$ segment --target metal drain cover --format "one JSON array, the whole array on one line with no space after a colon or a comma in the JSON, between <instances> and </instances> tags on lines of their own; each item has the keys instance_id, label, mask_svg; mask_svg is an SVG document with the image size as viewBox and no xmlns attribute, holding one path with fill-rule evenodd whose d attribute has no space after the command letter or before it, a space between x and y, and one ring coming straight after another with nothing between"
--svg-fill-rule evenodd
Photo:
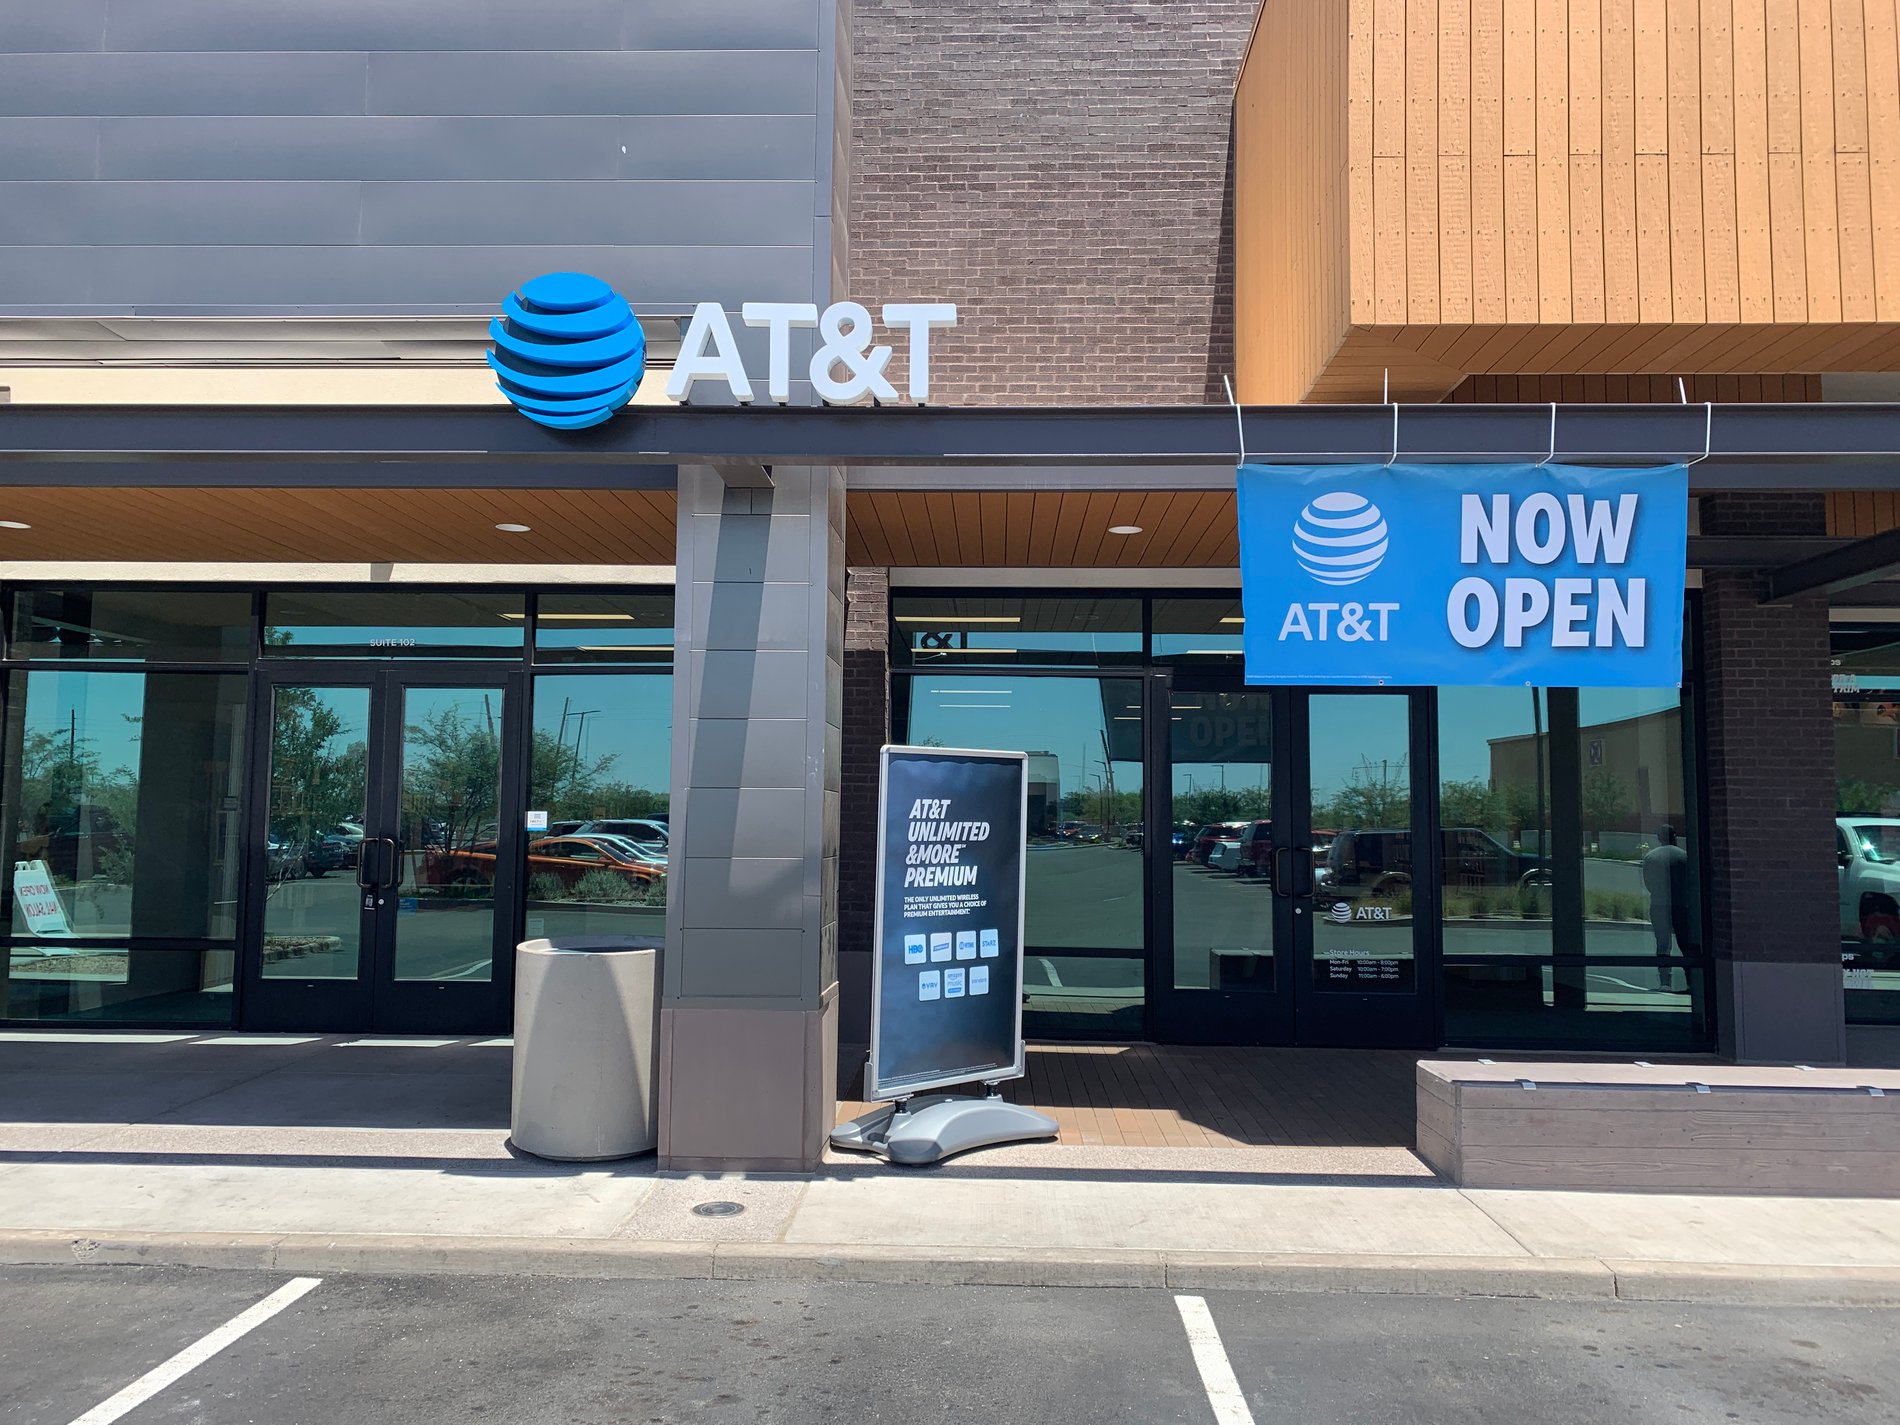
<instances>
[{"instance_id":1,"label":"metal drain cover","mask_svg":"<svg viewBox=\"0 0 1900 1425\"><path fill-rule=\"evenodd\" d=\"M692 1213L704 1217L722 1218L738 1216L746 1210L743 1204L731 1201L711 1201L698 1204L692 1207Z\"/></svg>"}]
</instances>

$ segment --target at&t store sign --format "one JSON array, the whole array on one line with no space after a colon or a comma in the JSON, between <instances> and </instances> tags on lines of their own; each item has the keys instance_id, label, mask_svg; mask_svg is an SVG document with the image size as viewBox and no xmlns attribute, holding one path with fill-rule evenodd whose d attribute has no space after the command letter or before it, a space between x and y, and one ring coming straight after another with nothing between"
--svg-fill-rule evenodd
<instances>
[{"instance_id":1,"label":"at&t store sign","mask_svg":"<svg viewBox=\"0 0 1900 1425\"><path fill-rule=\"evenodd\" d=\"M600 279L581 273L553 273L532 279L504 300L502 315L490 322L491 348L486 358L504 395L527 418L556 429L583 429L606 421L631 400L645 372L646 340L628 301ZM931 333L956 326L958 309L950 303L889 303L879 312L888 341L880 341L871 310L854 301L830 304L755 302L741 306L741 323L766 332L767 357L763 383L767 400L788 404L793 380L792 331L816 330L819 347L801 369L816 394L827 403L929 401ZM671 401L690 402L701 387L720 387L738 404L753 404L758 389L741 356L729 318L719 303L701 302L688 323L665 391Z\"/></svg>"}]
</instances>

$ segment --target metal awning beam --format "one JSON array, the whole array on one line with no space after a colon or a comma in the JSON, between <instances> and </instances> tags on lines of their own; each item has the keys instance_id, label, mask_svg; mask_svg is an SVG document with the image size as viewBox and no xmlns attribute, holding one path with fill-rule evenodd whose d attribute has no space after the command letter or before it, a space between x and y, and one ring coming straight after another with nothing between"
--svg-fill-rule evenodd
<instances>
[{"instance_id":1,"label":"metal awning beam","mask_svg":"<svg viewBox=\"0 0 1900 1425\"><path fill-rule=\"evenodd\" d=\"M1900 528L1855 540L1841 547L1776 568L1767 575L1763 603L1780 603L1808 593L1823 592L1831 596L1881 581L1900 573Z\"/></svg>"},{"instance_id":2,"label":"metal awning beam","mask_svg":"<svg viewBox=\"0 0 1900 1425\"><path fill-rule=\"evenodd\" d=\"M634 469L683 463L839 464L860 488L1230 489L1242 431L1249 460L1274 463L1559 461L1623 465L1692 460L1691 487L1699 491L1787 489L1900 489L1900 404L1571 405L1550 406L1448 404L1396 407L1384 406L1253 407L1237 416L1232 407L1089 408L631 407L600 427L573 433L552 432L503 407L190 407L0 406L0 484L127 485L171 481L201 485L328 485L347 482L340 472L368 465L362 484L439 483L421 467L453 467L455 484L650 486Z\"/></svg>"}]
</instances>

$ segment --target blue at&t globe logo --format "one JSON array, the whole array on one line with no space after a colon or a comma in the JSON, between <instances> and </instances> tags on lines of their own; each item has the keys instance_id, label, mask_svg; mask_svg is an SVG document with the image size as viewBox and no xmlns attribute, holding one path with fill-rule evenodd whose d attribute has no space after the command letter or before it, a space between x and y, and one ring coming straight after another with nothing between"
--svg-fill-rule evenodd
<instances>
[{"instance_id":1,"label":"blue at&t globe logo","mask_svg":"<svg viewBox=\"0 0 1900 1425\"><path fill-rule=\"evenodd\" d=\"M606 421L630 400L643 375L646 349L644 334L627 301L602 280L582 273L552 273L530 280L504 301L502 317L490 321L489 333L493 343L486 360L497 376L499 388L522 414L546 427L568 430L584 429Z\"/></svg>"}]
</instances>

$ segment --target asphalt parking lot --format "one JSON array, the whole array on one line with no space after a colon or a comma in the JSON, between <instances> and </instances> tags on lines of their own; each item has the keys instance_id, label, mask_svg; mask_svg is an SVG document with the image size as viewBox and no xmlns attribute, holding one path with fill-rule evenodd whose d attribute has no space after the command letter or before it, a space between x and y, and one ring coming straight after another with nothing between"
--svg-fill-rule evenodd
<instances>
[{"instance_id":1,"label":"asphalt parking lot","mask_svg":"<svg viewBox=\"0 0 1900 1425\"><path fill-rule=\"evenodd\" d=\"M665 1422L1008 1421L1357 1422L1396 1420L1468 1424L1600 1421L1891 1422L1900 1393L1893 1312L1232 1293L1182 1299L1165 1291L780 1285L775 1283L590 1281L428 1276L323 1279L232 1340L229 1322L286 1290L288 1275L147 1268L0 1268L0 1419L12 1425L103 1425L112 1420L303 1425L498 1419L523 1422Z\"/></svg>"}]
</instances>

